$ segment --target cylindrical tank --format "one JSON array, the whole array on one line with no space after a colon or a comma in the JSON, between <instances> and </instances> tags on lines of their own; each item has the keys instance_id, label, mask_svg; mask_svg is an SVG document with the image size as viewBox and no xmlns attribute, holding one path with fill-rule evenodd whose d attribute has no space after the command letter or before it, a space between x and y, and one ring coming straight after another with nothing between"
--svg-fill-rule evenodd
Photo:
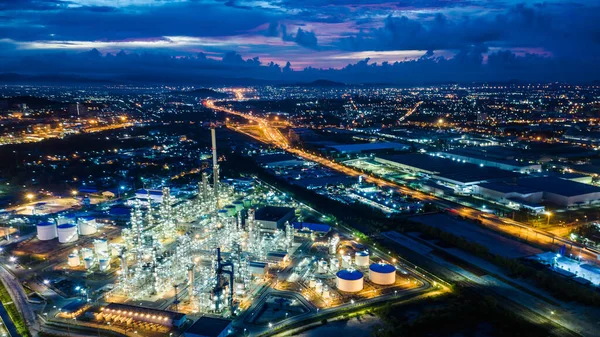
<instances>
[{"instance_id":1,"label":"cylindrical tank","mask_svg":"<svg viewBox=\"0 0 600 337\"><path fill-rule=\"evenodd\" d=\"M395 283L396 273L396 268L392 265L385 263L372 263L369 268L369 279L374 283L380 285L390 285Z\"/></svg>"},{"instance_id":2,"label":"cylindrical tank","mask_svg":"<svg viewBox=\"0 0 600 337\"><path fill-rule=\"evenodd\" d=\"M67 214L69 215L61 216L57 217L56 220L57 225L70 224L74 223L75 217L75 216L71 214Z\"/></svg>"},{"instance_id":3,"label":"cylindrical tank","mask_svg":"<svg viewBox=\"0 0 600 337\"><path fill-rule=\"evenodd\" d=\"M109 264L109 260L105 258L101 258L103 259L99 259L99 268L101 271L105 271L109 269L110 265Z\"/></svg>"},{"instance_id":4,"label":"cylindrical tank","mask_svg":"<svg viewBox=\"0 0 600 337\"><path fill-rule=\"evenodd\" d=\"M93 265L93 259L89 257L88 258L84 258L84 265L86 269L90 269Z\"/></svg>"},{"instance_id":5,"label":"cylindrical tank","mask_svg":"<svg viewBox=\"0 0 600 337\"><path fill-rule=\"evenodd\" d=\"M68 265L72 267L76 267L80 265L80 258L78 254L73 253L68 256Z\"/></svg>"},{"instance_id":6,"label":"cylindrical tank","mask_svg":"<svg viewBox=\"0 0 600 337\"><path fill-rule=\"evenodd\" d=\"M323 274L326 273L327 269L327 262L324 260L319 260L317 264L317 271L319 274Z\"/></svg>"},{"instance_id":7,"label":"cylindrical tank","mask_svg":"<svg viewBox=\"0 0 600 337\"><path fill-rule=\"evenodd\" d=\"M108 249L108 244L107 240L103 239L96 239L98 240L94 240L94 251L96 255L108 255L109 250Z\"/></svg>"},{"instance_id":8,"label":"cylindrical tank","mask_svg":"<svg viewBox=\"0 0 600 337\"><path fill-rule=\"evenodd\" d=\"M252 204L250 199L247 198L243 200L244 207L251 207L251 203Z\"/></svg>"},{"instance_id":9,"label":"cylindrical tank","mask_svg":"<svg viewBox=\"0 0 600 337\"><path fill-rule=\"evenodd\" d=\"M96 233L97 231L97 224L95 218L91 217L82 217L78 219L79 233L81 235L91 235Z\"/></svg>"},{"instance_id":10,"label":"cylindrical tank","mask_svg":"<svg viewBox=\"0 0 600 337\"><path fill-rule=\"evenodd\" d=\"M316 285L316 280L314 278L310 278L312 279L309 279L309 286L310 288L314 288Z\"/></svg>"},{"instance_id":11,"label":"cylindrical tank","mask_svg":"<svg viewBox=\"0 0 600 337\"><path fill-rule=\"evenodd\" d=\"M369 266L370 262L369 252L367 251L360 251L355 254L355 262L356 266L364 267Z\"/></svg>"},{"instance_id":12,"label":"cylindrical tank","mask_svg":"<svg viewBox=\"0 0 600 337\"><path fill-rule=\"evenodd\" d=\"M93 253L92 249L88 248L82 248L81 250L81 254L83 259L91 258L93 257Z\"/></svg>"},{"instance_id":13,"label":"cylindrical tank","mask_svg":"<svg viewBox=\"0 0 600 337\"><path fill-rule=\"evenodd\" d=\"M63 224L57 226L58 238L59 243L64 243L73 242L77 240L78 239L77 226L73 224Z\"/></svg>"},{"instance_id":14,"label":"cylindrical tank","mask_svg":"<svg viewBox=\"0 0 600 337\"><path fill-rule=\"evenodd\" d=\"M36 226L37 230L37 236L39 240L45 241L47 240L51 240L57 237L57 227L55 223L51 222L43 222L41 223L40 223Z\"/></svg>"},{"instance_id":15,"label":"cylindrical tank","mask_svg":"<svg viewBox=\"0 0 600 337\"><path fill-rule=\"evenodd\" d=\"M364 280L363 273L357 270L351 269L345 269L337 272L336 275L336 286L340 291L349 292L357 292L363 290Z\"/></svg>"},{"instance_id":16,"label":"cylindrical tank","mask_svg":"<svg viewBox=\"0 0 600 337\"><path fill-rule=\"evenodd\" d=\"M351 267L352 259L350 255L343 255L342 258L342 267L345 268L349 268Z\"/></svg>"},{"instance_id":17,"label":"cylindrical tank","mask_svg":"<svg viewBox=\"0 0 600 337\"><path fill-rule=\"evenodd\" d=\"M226 209L222 209L218 211L218 216L222 218L226 218L228 215L228 211Z\"/></svg>"}]
</instances>

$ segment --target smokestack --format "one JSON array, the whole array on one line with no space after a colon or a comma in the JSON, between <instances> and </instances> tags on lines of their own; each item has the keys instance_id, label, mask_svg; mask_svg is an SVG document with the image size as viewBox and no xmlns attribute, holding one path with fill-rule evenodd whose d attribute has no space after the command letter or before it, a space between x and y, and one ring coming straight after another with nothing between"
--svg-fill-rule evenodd
<instances>
[{"instance_id":1,"label":"smokestack","mask_svg":"<svg viewBox=\"0 0 600 337\"><path fill-rule=\"evenodd\" d=\"M213 186L214 196L216 199L217 205L217 209L218 207L218 192L219 170L219 166L217 160L216 134L216 131L214 127L212 127L211 130L212 145L213 167Z\"/></svg>"}]
</instances>

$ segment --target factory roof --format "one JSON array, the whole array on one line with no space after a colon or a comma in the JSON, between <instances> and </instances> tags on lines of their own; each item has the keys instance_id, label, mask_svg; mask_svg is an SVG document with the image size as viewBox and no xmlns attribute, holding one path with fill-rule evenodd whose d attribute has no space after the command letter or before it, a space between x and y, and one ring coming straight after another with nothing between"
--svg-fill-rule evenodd
<instances>
[{"instance_id":1,"label":"factory roof","mask_svg":"<svg viewBox=\"0 0 600 337\"><path fill-rule=\"evenodd\" d=\"M392 142L372 142L374 143L356 144L337 145L327 146L339 152L354 152L371 151L391 149L399 149L408 148L408 146L400 143Z\"/></svg>"},{"instance_id":2,"label":"factory roof","mask_svg":"<svg viewBox=\"0 0 600 337\"><path fill-rule=\"evenodd\" d=\"M372 271L380 273L391 273L396 271L396 268L392 265L385 263L374 263L370 265L369 269Z\"/></svg>"},{"instance_id":3,"label":"factory roof","mask_svg":"<svg viewBox=\"0 0 600 337\"><path fill-rule=\"evenodd\" d=\"M148 195L146 194L157 196L162 196L163 194L162 190L155 190L141 189L137 191L136 190L136 194L141 194Z\"/></svg>"},{"instance_id":4,"label":"factory roof","mask_svg":"<svg viewBox=\"0 0 600 337\"><path fill-rule=\"evenodd\" d=\"M296 209L289 207L266 206L261 208L256 211L255 216L255 220L273 221L277 221L287 216L291 212L293 213Z\"/></svg>"},{"instance_id":5,"label":"factory roof","mask_svg":"<svg viewBox=\"0 0 600 337\"><path fill-rule=\"evenodd\" d=\"M400 155L385 155L378 158L412 167L428 173L446 179L465 183L495 179L507 179L517 177L517 173L512 172L499 169L493 167L483 166L455 161L445 158L422 154L404 154Z\"/></svg>"},{"instance_id":6,"label":"factory roof","mask_svg":"<svg viewBox=\"0 0 600 337\"><path fill-rule=\"evenodd\" d=\"M110 303L103 308L113 310L119 311L118 310L130 312L134 312L152 315L167 317L173 320L179 320L185 317L185 314L171 311L154 309L136 306L124 304L116 303Z\"/></svg>"},{"instance_id":7,"label":"factory roof","mask_svg":"<svg viewBox=\"0 0 600 337\"><path fill-rule=\"evenodd\" d=\"M64 306L63 306L61 310L64 312L69 313L75 312L84 307L84 306L88 303L80 299L75 300L70 302Z\"/></svg>"},{"instance_id":8,"label":"factory roof","mask_svg":"<svg viewBox=\"0 0 600 337\"><path fill-rule=\"evenodd\" d=\"M534 178L519 179L518 184L521 186L542 190L546 192L568 197L594 193L600 193L600 187L553 177L536 177Z\"/></svg>"},{"instance_id":9,"label":"factory roof","mask_svg":"<svg viewBox=\"0 0 600 337\"><path fill-rule=\"evenodd\" d=\"M508 165L516 167L526 167L537 164L532 164L527 162L523 162L515 160L510 160L506 158L511 157L515 154L507 151L503 156L500 151L493 152L489 153L486 152L487 149L477 150L470 148L458 148L450 150L444 152L446 155L451 157L452 155L459 156L468 157L476 159L485 160L498 163L502 163Z\"/></svg>"},{"instance_id":10,"label":"factory roof","mask_svg":"<svg viewBox=\"0 0 600 337\"><path fill-rule=\"evenodd\" d=\"M196 321L192 326L185 331L186 334L192 334L200 336L213 337L217 337L226 329L231 325L231 321L226 319L203 316Z\"/></svg>"},{"instance_id":11,"label":"factory roof","mask_svg":"<svg viewBox=\"0 0 600 337\"><path fill-rule=\"evenodd\" d=\"M344 269L346 270L341 270L336 273L336 276L342 279L347 280L358 280L362 278L363 277L363 273L357 270L356 270Z\"/></svg>"},{"instance_id":12,"label":"factory roof","mask_svg":"<svg viewBox=\"0 0 600 337\"><path fill-rule=\"evenodd\" d=\"M543 191L540 189L532 188L515 184L511 184L500 182L498 183L483 183L478 185L479 187L487 189L504 193L513 193L511 192L522 194L529 194Z\"/></svg>"},{"instance_id":13,"label":"factory roof","mask_svg":"<svg viewBox=\"0 0 600 337\"><path fill-rule=\"evenodd\" d=\"M329 225L313 223L301 222L294 222L293 225L294 228L299 230L304 229L306 229L317 232L322 232L326 233L330 231L331 227Z\"/></svg>"}]
</instances>

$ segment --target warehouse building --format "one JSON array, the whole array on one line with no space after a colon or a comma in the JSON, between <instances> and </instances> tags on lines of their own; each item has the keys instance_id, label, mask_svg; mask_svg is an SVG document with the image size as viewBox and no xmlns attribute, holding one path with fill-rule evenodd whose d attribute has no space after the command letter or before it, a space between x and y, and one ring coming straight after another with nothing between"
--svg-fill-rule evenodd
<instances>
[{"instance_id":1,"label":"warehouse building","mask_svg":"<svg viewBox=\"0 0 600 337\"><path fill-rule=\"evenodd\" d=\"M396 155L375 156L375 161L409 173L415 174L424 177L440 182L460 192L470 193L475 185L487 182L502 181L506 181L515 179L521 174L483 165L477 165L436 156L421 154L402 154Z\"/></svg>"},{"instance_id":2,"label":"warehouse building","mask_svg":"<svg viewBox=\"0 0 600 337\"><path fill-rule=\"evenodd\" d=\"M286 222L292 222L295 218L295 209L290 207L265 206L257 210L255 214L255 221L260 224L262 229L267 230L272 230L283 229Z\"/></svg>"},{"instance_id":3,"label":"warehouse building","mask_svg":"<svg viewBox=\"0 0 600 337\"><path fill-rule=\"evenodd\" d=\"M515 154L513 150L500 147L492 147L482 148L466 148L454 149L437 153L442 157L458 161L479 165L483 165L487 167L493 167L504 170L522 173L537 172L541 171L541 165L536 163L531 163L522 160L515 156Z\"/></svg>"},{"instance_id":4,"label":"warehouse building","mask_svg":"<svg viewBox=\"0 0 600 337\"><path fill-rule=\"evenodd\" d=\"M534 189L538 189L543 191L543 201L565 207L569 207L586 205L600 202L600 187L585 184L569 180L552 177L537 177L535 178L520 179L518 183L522 186Z\"/></svg>"},{"instance_id":5,"label":"warehouse building","mask_svg":"<svg viewBox=\"0 0 600 337\"><path fill-rule=\"evenodd\" d=\"M393 142L371 142L373 143L357 144L333 145L327 147L332 151L338 154L342 155L353 154L370 153L386 151L401 151L408 150L410 147L404 144Z\"/></svg>"},{"instance_id":6,"label":"warehouse building","mask_svg":"<svg viewBox=\"0 0 600 337\"><path fill-rule=\"evenodd\" d=\"M183 333L185 337L224 337L228 335L232 332L232 323L230 320L219 318L203 316L199 319Z\"/></svg>"}]
</instances>

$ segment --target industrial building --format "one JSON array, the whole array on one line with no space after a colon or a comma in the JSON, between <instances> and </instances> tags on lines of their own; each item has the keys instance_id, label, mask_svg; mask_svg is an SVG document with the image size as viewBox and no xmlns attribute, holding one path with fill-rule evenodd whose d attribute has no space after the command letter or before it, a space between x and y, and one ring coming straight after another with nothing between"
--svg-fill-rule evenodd
<instances>
[{"instance_id":1,"label":"industrial building","mask_svg":"<svg viewBox=\"0 0 600 337\"><path fill-rule=\"evenodd\" d=\"M375 161L403 171L441 182L460 191L469 192L474 185L492 181L504 181L516 178L520 175L517 173L483 165L477 165L455 160L424 154L402 154L398 155L392 155L376 156Z\"/></svg>"},{"instance_id":2,"label":"industrial building","mask_svg":"<svg viewBox=\"0 0 600 337\"><path fill-rule=\"evenodd\" d=\"M265 168L293 167L306 165L308 163L292 155L285 153L270 154L254 157L254 160L261 166Z\"/></svg>"},{"instance_id":3,"label":"industrial building","mask_svg":"<svg viewBox=\"0 0 600 337\"><path fill-rule=\"evenodd\" d=\"M101 309L100 313L96 315L96 319L109 322L114 321L136 321L160 325L168 327L179 327L183 325L187 318L185 314L181 313L163 310L159 310L118 303L110 303Z\"/></svg>"},{"instance_id":4,"label":"industrial building","mask_svg":"<svg viewBox=\"0 0 600 337\"><path fill-rule=\"evenodd\" d=\"M493 147L459 148L437 153L439 156L457 161L469 163L477 165L483 165L487 167L494 167L500 169L522 173L537 172L541 170L541 164L525 161L519 158L518 153L514 150L501 147L495 146Z\"/></svg>"},{"instance_id":5,"label":"industrial building","mask_svg":"<svg viewBox=\"0 0 600 337\"><path fill-rule=\"evenodd\" d=\"M255 214L255 219L256 223L260 225L262 229L273 230L279 229L283 229L286 222L292 222L295 218L295 212L294 208L287 207L265 206L257 210Z\"/></svg>"},{"instance_id":6,"label":"industrial building","mask_svg":"<svg viewBox=\"0 0 600 337\"><path fill-rule=\"evenodd\" d=\"M155 203L159 203L163 201L163 195L161 190L153 190L141 189L137 191L135 195L137 199L142 200L147 202L150 201Z\"/></svg>"},{"instance_id":7,"label":"industrial building","mask_svg":"<svg viewBox=\"0 0 600 337\"><path fill-rule=\"evenodd\" d=\"M384 152L391 151L399 151L408 150L409 146L404 144L393 142L371 142L373 143L357 144L333 145L328 146L329 149L334 152L341 155L353 154L368 153Z\"/></svg>"}]
</instances>

